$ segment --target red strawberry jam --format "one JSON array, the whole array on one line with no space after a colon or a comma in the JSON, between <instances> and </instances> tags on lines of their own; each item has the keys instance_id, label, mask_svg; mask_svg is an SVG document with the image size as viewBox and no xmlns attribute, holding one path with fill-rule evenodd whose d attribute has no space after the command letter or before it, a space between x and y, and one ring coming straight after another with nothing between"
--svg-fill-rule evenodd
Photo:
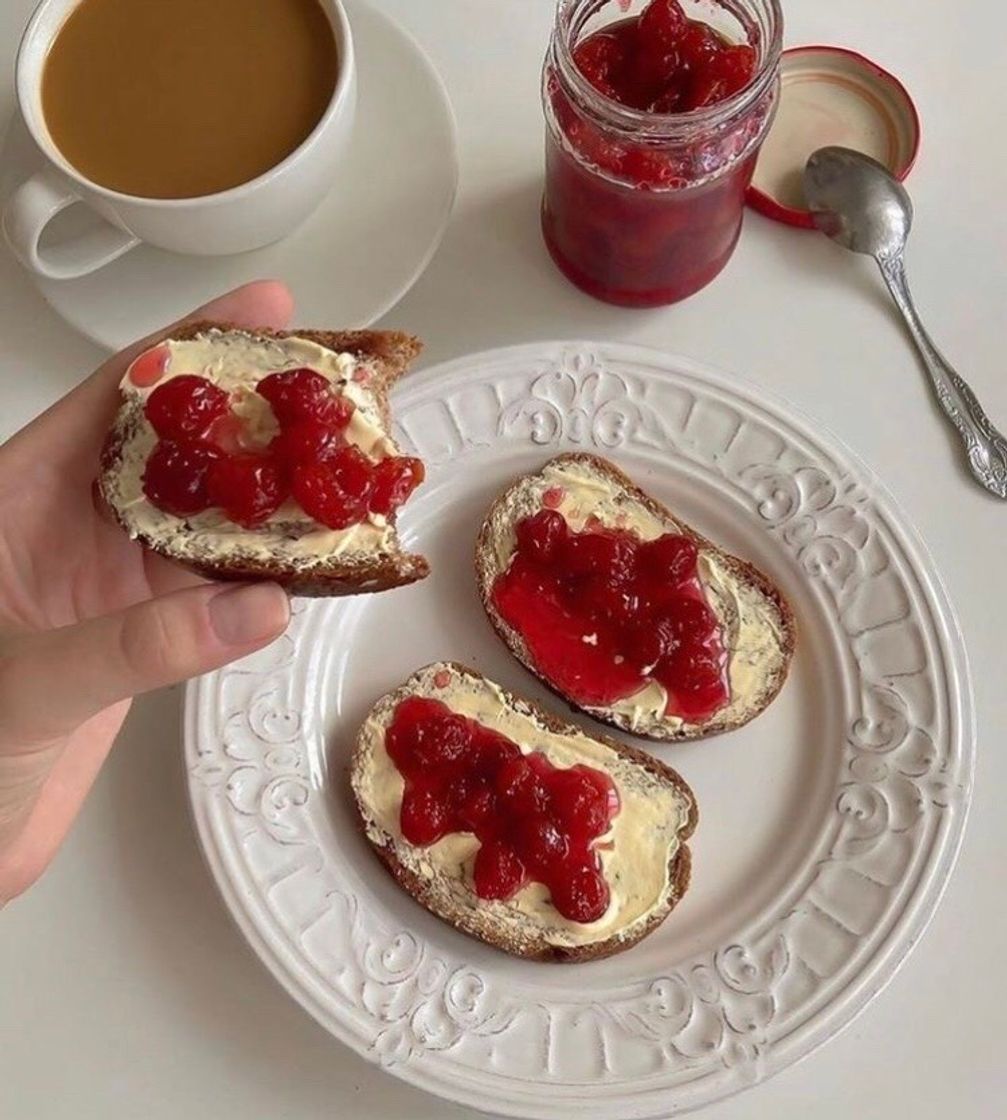
<instances>
[{"instance_id":1,"label":"red strawberry jam","mask_svg":"<svg viewBox=\"0 0 1007 1120\"><path fill-rule=\"evenodd\" d=\"M618 22L586 38L575 47L572 57L583 75L605 96L633 108L658 113L685 112L720 102L745 88L756 72L756 52L749 44L730 44L705 23L687 19L676 0L652 0L638 18Z\"/></svg>"},{"instance_id":2,"label":"red strawberry jam","mask_svg":"<svg viewBox=\"0 0 1007 1120\"><path fill-rule=\"evenodd\" d=\"M745 193L775 104L778 34L779 9L776 0L747 0L743 9L722 5L747 41L731 42L707 24L688 18L677 0L651 0L638 15L615 22L577 40L586 15L606 6L589 0L573 0L561 7L545 71L544 98L548 126L542 232L555 261L570 280L599 299L630 306L656 306L685 298L712 280L730 257L740 231ZM581 75L592 87L584 90Z\"/></svg>"},{"instance_id":3,"label":"red strawberry jam","mask_svg":"<svg viewBox=\"0 0 1007 1120\"><path fill-rule=\"evenodd\" d=\"M608 908L610 896L595 845L620 809L617 789L605 773L585 765L557 769L541 752L523 753L516 743L474 720L459 715L438 700L410 697L398 704L384 741L389 755L405 781L399 824L406 841L424 847L453 832L473 832L480 842L473 868L474 889L479 898L507 900L531 880L545 884L560 915L582 924L600 919Z\"/></svg>"},{"instance_id":4,"label":"red strawberry jam","mask_svg":"<svg viewBox=\"0 0 1007 1120\"><path fill-rule=\"evenodd\" d=\"M146 400L145 414L160 439L148 458L143 479L144 494L157 507L178 516L193 516L212 507L220 509L228 520L249 529L261 525L291 496L308 516L330 528L341 529L360 523L370 514L391 517L424 478L423 463L411 457L389 456L374 462L346 440L355 405L318 372L308 369L294 369L266 375L255 389L268 402L280 429L266 449L249 450L250 435L225 390L198 375L177 375L157 387Z\"/></svg>"},{"instance_id":5,"label":"red strawberry jam","mask_svg":"<svg viewBox=\"0 0 1007 1120\"><path fill-rule=\"evenodd\" d=\"M279 424L284 428L302 421L317 421L336 431L344 431L355 409L351 400L334 392L328 379L316 371L304 368L269 374L257 384L256 391L269 402Z\"/></svg>"},{"instance_id":6,"label":"red strawberry jam","mask_svg":"<svg viewBox=\"0 0 1007 1120\"><path fill-rule=\"evenodd\" d=\"M165 439L193 439L205 435L212 425L229 410L229 397L226 392L206 379L195 375L181 375L171 379L155 389L146 402L145 414L159 436Z\"/></svg>"},{"instance_id":7,"label":"red strawberry jam","mask_svg":"<svg viewBox=\"0 0 1007 1120\"><path fill-rule=\"evenodd\" d=\"M270 455L239 453L223 457L212 465L208 477L208 493L211 503L221 508L230 521L249 528L259 525L275 513L287 496L288 489L280 469Z\"/></svg>"},{"instance_id":8,"label":"red strawberry jam","mask_svg":"<svg viewBox=\"0 0 1007 1120\"><path fill-rule=\"evenodd\" d=\"M424 468L422 462L418 459L407 457L389 457L375 465L369 502L370 512L386 516L405 501L416 487L424 480Z\"/></svg>"},{"instance_id":9,"label":"red strawberry jam","mask_svg":"<svg viewBox=\"0 0 1007 1120\"><path fill-rule=\"evenodd\" d=\"M728 702L727 659L720 624L708 604L697 572L697 547L690 538L670 533L646 543L628 531L598 527L572 532L559 510L543 509L516 525L517 547L509 567L494 583L491 599L503 619L524 638L536 668L561 691L585 707L606 707L631 696L652 681L662 684L668 695L666 713L694 722L706 720Z\"/></svg>"},{"instance_id":10,"label":"red strawberry jam","mask_svg":"<svg viewBox=\"0 0 1007 1120\"><path fill-rule=\"evenodd\" d=\"M370 463L360 451L353 447L345 447L323 461L297 465L292 476L292 494L308 515L335 530L361 522L367 514L374 472Z\"/></svg>"},{"instance_id":11,"label":"red strawberry jam","mask_svg":"<svg viewBox=\"0 0 1007 1120\"><path fill-rule=\"evenodd\" d=\"M288 472L300 465L320 463L331 459L345 444L341 432L318 420L302 419L283 427L270 446L270 453Z\"/></svg>"},{"instance_id":12,"label":"red strawberry jam","mask_svg":"<svg viewBox=\"0 0 1007 1120\"><path fill-rule=\"evenodd\" d=\"M178 516L188 516L202 512L210 506L209 476L212 466L223 458L223 453L212 445L196 440L180 441L162 440L154 448L147 460L142 482L144 494L158 508Z\"/></svg>"}]
</instances>

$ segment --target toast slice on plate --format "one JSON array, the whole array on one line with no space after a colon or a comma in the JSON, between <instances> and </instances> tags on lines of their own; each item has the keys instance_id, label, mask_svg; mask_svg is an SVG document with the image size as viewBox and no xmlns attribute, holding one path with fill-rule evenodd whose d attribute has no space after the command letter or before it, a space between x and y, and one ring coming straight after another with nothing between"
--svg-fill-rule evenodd
<instances>
[{"instance_id":1,"label":"toast slice on plate","mask_svg":"<svg viewBox=\"0 0 1007 1120\"><path fill-rule=\"evenodd\" d=\"M402 686L378 699L358 733L349 776L365 837L401 887L422 905L455 928L515 956L550 961L589 961L622 952L653 931L680 901L690 882L690 854L687 842L698 822L695 798L681 776L646 753L604 736L592 736L458 663L440 661L417 671Z\"/></svg>"},{"instance_id":2,"label":"toast slice on plate","mask_svg":"<svg viewBox=\"0 0 1007 1120\"><path fill-rule=\"evenodd\" d=\"M194 324L136 358L121 383L122 402L103 452L99 481L100 493L123 528L152 551L216 580L274 580L298 595L323 596L379 591L414 582L428 575L427 560L402 550L396 528L397 511L423 477L422 462L402 455L390 435L389 391L420 350L421 344L409 335L387 331L245 331L219 324Z\"/></svg>"},{"instance_id":3,"label":"toast slice on plate","mask_svg":"<svg viewBox=\"0 0 1007 1120\"><path fill-rule=\"evenodd\" d=\"M613 463L591 454L564 454L516 480L491 505L478 536L475 561L479 591L490 623L517 659L571 705L623 731L659 741L694 740L742 726L763 711L780 691L789 670L797 636L793 612L778 587L753 564L725 552L640 488Z\"/></svg>"}]
</instances>

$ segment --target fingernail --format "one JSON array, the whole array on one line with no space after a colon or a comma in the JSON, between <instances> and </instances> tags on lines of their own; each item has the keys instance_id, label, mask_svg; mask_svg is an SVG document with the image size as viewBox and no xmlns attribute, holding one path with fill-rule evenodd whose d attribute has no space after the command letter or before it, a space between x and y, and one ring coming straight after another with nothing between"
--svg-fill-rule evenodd
<instances>
[{"instance_id":1,"label":"fingernail","mask_svg":"<svg viewBox=\"0 0 1007 1120\"><path fill-rule=\"evenodd\" d=\"M220 591L210 600L209 611L211 625L218 638L227 645L238 646L248 645L278 636L286 626L289 619L289 602L285 592L276 584L262 583L241 586Z\"/></svg>"}]
</instances>

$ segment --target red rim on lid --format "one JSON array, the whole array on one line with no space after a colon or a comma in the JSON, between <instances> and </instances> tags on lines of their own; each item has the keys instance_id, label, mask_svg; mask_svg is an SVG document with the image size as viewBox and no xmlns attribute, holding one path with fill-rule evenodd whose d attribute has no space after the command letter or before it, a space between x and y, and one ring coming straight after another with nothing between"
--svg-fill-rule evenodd
<instances>
[{"instance_id":1,"label":"red rim on lid","mask_svg":"<svg viewBox=\"0 0 1007 1120\"><path fill-rule=\"evenodd\" d=\"M803 170L808 157L821 146L838 145L862 151L887 166L901 181L910 173L918 152L921 133L919 114L906 88L897 78L864 56L841 47L807 46L784 51L781 61L781 92L778 113L765 142L746 198L749 205L769 218L801 228L815 228L803 196Z\"/></svg>"}]
</instances>

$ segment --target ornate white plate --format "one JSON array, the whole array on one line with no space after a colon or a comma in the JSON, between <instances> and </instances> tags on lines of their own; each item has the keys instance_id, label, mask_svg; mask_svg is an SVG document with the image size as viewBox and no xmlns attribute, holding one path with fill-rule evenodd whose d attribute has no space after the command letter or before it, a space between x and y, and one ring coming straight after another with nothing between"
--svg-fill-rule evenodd
<instances>
[{"instance_id":1,"label":"ornate white plate","mask_svg":"<svg viewBox=\"0 0 1007 1120\"><path fill-rule=\"evenodd\" d=\"M974 727L968 672L960 635L931 561L883 489L842 446L760 390L678 358L615 344L553 343L474 356L412 376L396 392L400 437L429 463L429 480L402 518L406 539L431 557L435 574L412 588L343 602L300 603L289 635L262 654L192 684L187 698L186 753L196 823L212 871L241 930L286 989L334 1035L402 1078L451 1100L520 1117L652 1118L705 1104L757 1082L811 1051L849 1022L888 981L929 920L950 874L965 824L973 769ZM747 729L707 742L657 749L696 789L702 818L694 840L694 886L666 923L636 948L604 962L566 967L515 961L457 933L421 909L392 883L353 826L344 770L356 728L373 700L424 662L457 657L521 692L546 696L494 638L478 604L471 569L472 543L484 508L503 483L562 449L589 448L610 456L703 531L770 571L798 612L801 645L781 698Z\"/></svg>"}]
</instances>

